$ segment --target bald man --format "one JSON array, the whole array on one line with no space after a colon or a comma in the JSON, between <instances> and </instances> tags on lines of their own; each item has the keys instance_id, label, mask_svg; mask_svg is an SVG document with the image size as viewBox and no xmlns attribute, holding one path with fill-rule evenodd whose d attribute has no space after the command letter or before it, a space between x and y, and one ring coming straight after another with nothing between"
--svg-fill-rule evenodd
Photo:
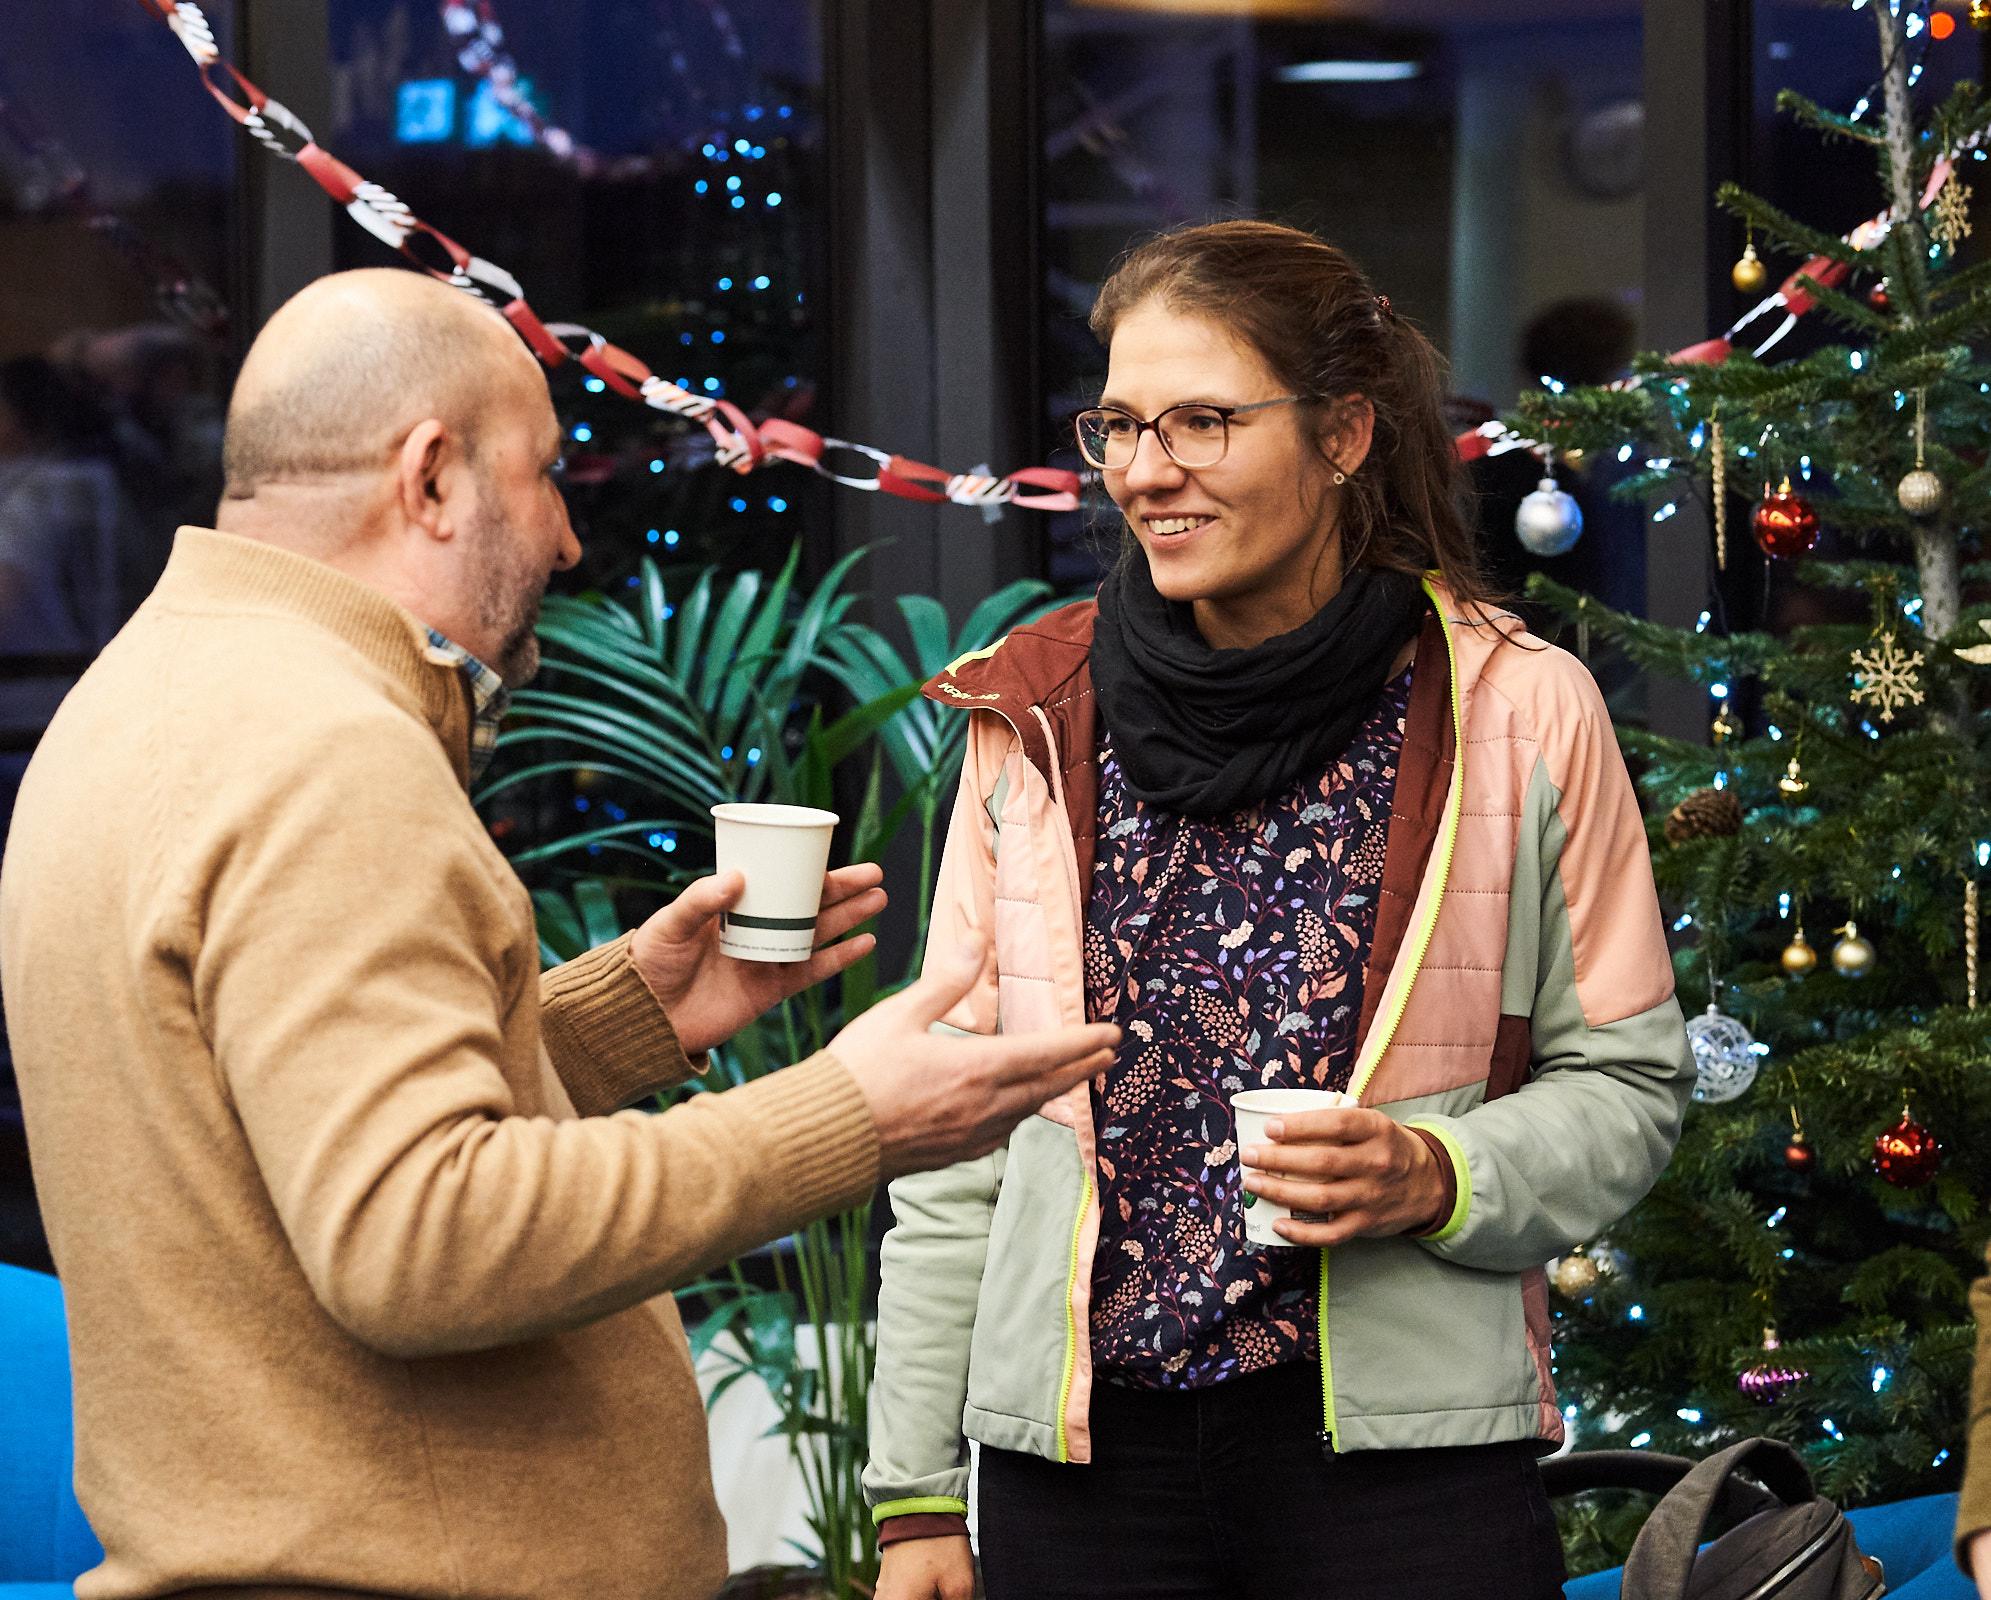
<instances>
[{"instance_id":1,"label":"bald man","mask_svg":"<svg viewBox=\"0 0 1991 1600\"><path fill-rule=\"evenodd\" d=\"M988 1152L1031 1110L1106 1064L1114 1030L1082 1027L999 1041L941 1037L927 1027L987 972L977 947L852 1024L825 1053L754 1083L655 1115L615 1110L689 1076L697 1056L777 1000L848 965L870 942L847 938L795 968L733 963L716 952L715 921L741 884L705 880L633 934L541 976L529 898L471 810L466 791L505 696L535 668L533 624L546 580L580 555L554 480L560 434L538 366L493 311L418 274L378 270L326 278L278 311L248 354L230 409L218 529L182 528L160 585L61 707L25 779L0 884L0 965L38 1187L70 1310L80 1497L107 1554L76 1586L80 1597L345 1597L703 1598L725 1577L725 1540L709 1482L703 1411L670 1289L795 1226L863 1200L883 1178ZM836 941L883 906L875 867L831 874L819 934Z\"/></svg>"}]
</instances>

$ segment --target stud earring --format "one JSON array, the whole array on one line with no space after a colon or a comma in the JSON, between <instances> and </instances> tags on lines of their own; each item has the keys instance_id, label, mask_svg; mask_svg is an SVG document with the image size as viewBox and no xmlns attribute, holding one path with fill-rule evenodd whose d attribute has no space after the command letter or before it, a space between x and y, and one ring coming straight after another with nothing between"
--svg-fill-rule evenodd
<instances>
[{"instance_id":1,"label":"stud earring","mask_svg":"<svg viewBox=\"0 0 1991 1600\"><path fill-rule=\"evenodd\" d=\"M1345 484L1347 480L1346 475L1342 472L1337 470L1332 473L1332 483L1336 486L1340 486Z\"/></svg>"}]
</instances>

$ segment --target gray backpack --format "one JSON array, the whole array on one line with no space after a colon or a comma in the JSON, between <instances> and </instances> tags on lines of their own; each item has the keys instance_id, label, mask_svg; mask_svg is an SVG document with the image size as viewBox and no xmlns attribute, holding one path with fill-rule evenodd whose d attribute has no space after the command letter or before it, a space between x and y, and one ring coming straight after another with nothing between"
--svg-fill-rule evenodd
<instances>
[{"instance_id":1,"label":"gray backpack","mask_svg":"<svg viewBox=\"0 0 1991 1600\"><path fill-rule=\"evenodd\" d=\"M1542 1476L1551 1496L1598 1488L1632 1489L1661 1496L1638 1535L1623 1572L1621 1600L1875 1600L1887 1591L1880 1562L1860 1554L1850 1525L1835 1504L1816 1495L1802 1460L1788 1444L1759 1437L1739 1443L1699 1462L1641 1451L1608 1451L1577 1454L1542 1462Z\"/></svg>"}]
</instances>

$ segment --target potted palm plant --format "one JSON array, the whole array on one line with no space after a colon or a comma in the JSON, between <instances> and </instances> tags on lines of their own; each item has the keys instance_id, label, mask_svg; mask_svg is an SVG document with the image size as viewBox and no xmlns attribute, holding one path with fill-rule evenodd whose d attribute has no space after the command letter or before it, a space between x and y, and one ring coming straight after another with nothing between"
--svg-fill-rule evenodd
<instances>
[{"instance_id":1,"label":"potted palm plant","mask_svg":"<svg viewBox=\"0 0 1991 1600\"><path fill-rule=\"evenodd\" d=\"M903 595L894 602L911 654L854 615L860 598L843 586L864 552L843 558L810 590L798 585L799 548L778 573L698 571L673 584L649 561L625 595L547 598L541 622L542 679L514 696L514 719L499 739L500 764L480 804L552 782L581 787L571 825L515 851L513 864L548 879L533 891L546 959L562 960L623 931L618 899L670 893L712 864L710 806L739 798L830 807L840 786L860 792L848 858L877 859L910 827L920 863L913 950L896 980L881 981L874 957L848 972L835 997L813 992L781 1006L714 1053L713 1071L686 1092L709 1092L770 1072L819 1048L846 1018L911 977L924 936L938 825L960 763L966 723L919 698L920 682L1047 605L1049 586L1020 581L985 599L957 631L936 599ZM738 1596L868 1595L878 1561L860 1487L873 1353L870 1204L800 1230L752 1276L741 1266L682 1291L693 1352L721 1369L711 1398L752 1377L766 1386L804 1490L811 1543L798 1549L804 1569L762 1569L735 1579ZM824 702L838 695L852 704L832 717Z\"/></svg>"}]
</instances>

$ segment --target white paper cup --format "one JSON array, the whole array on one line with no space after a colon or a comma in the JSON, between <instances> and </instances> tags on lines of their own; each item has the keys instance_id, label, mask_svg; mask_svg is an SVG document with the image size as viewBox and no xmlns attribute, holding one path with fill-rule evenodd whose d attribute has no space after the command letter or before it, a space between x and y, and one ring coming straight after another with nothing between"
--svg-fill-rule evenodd
<instances>
[{"instance_id":1,"label":"white paper cup","mask_svg":"<svg viewBox=\"0 0 1991 1600\"><path fill-rule=\"evenodd\" d=\"M714 806L717 872L739 871L745 879L745 891L734 907L720 916L720 949L736 959L770 962L806 961L814 949L816 925L837 813L808 807L758 803L730 803Z\"/></svg>"},{"instance_id":2,"label":"white paper cup","mask_svg":"<svg viewBox=\"0 0 1991 1600\"><path fill-rule=\"evenodd\" d=\"M1286 1114L1317 1111L1354 1104L1347 1095L1337 1091L1303 1089L1260 1089L1236 1093L1231 1102L1241 1169L1244 1148L1268 1143L1264 1127L1268 1119ZM1247 1241L1262 1246L1296 1248L1293 1242L1273 1231L1275 1222L1289 1218L1304 1222L1327 1220L1320 1214L1297 1212L1264 1196L1252 1194L1240 1185L1239 1193Z\"/></svg>"}]
</instances>

